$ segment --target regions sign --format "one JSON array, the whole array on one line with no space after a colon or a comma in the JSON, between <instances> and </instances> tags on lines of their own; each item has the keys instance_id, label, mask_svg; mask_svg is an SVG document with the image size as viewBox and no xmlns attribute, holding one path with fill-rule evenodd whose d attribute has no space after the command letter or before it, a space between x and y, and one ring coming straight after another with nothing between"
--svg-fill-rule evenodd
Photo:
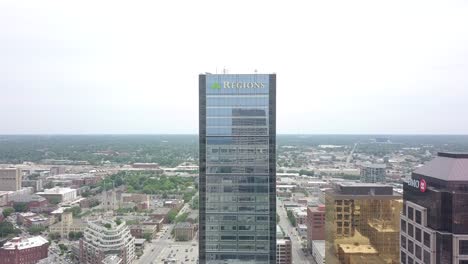
<instances>
[{"instance_id":1,"label":"regions sign","mask_svg":"<svg viewBox=\"0 0 468 264\"><path fill-rule=\"evenodd\" d=\"M224 81L222 87L226 89L234 89L253 88L265 88L265 84L261 82L234 82ZM216 82L209 87L212 89L221 89L221 87L220 83Z\"/></svg>"}]
</instances>

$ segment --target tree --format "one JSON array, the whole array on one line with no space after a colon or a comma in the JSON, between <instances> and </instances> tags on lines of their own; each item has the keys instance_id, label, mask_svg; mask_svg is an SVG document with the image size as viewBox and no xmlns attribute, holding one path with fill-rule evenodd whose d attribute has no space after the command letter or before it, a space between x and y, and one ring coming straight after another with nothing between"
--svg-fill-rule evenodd
<instances>
[{"instance_id":1,"label":"tree","mask_svg":"<svg viewBox=\"0 0 468 264\"><path fill-rule=\"evenodd\" d=\"M61 201L62 200L58 197L50 197L48 200L50 204L55 205L59 204Z\"/></svg>"},{"instance_id":2,"label":"tree","mask_svg":"<svg viewBox=\"0 0 468 264\"><path fill-rule=\"evenodd\" d=\"M11 234L15 234L16 235L21 233L21 230L14 228L13 224L7 221L2 221L4 222L0 222L0 237L5 237Z\"/></svg>"},{"instance_id":3,"label":"tree","mask_svg":"<svg viewBox=\"0 0 468 264\"><path fill-rule=\"evenodd\" d=\"M294 215L292 211L287 211L287 215L290 222L293 226L296 226L296 220Z\"/></svg>"},{"instance_id":4,"label":"tree","mask_svg":"<svg viewBox=\"0 0 468 264\"><path fill-rule=\"evenodd\" d=\"M50 240L57 240L61 237L59 233L55 232L53 233L49 233L49 234L48 236Z\"/></svg>"},{"instance_id":5,"label":"tree","mask_svg":"<svg viewBox=\"0 0 468 264\"><path fill-rule=\"evenodd\" d=\"M151 242L152 236L152 234L150 233L144 233L143 236L146 240L146 241Z\"/></svg>"},{"instance_id":6,"label":"tree","mask_svg":"<svg viewBox=\"0 0 468 264\"><path fill-rule=\"evenodd\" d=\"M73 206L73 207L68 208L63 212L72 212L73 216L76 216L80 215L82 211L81 207L77 206Z\"/></svg>"},{"instance_id":7,"label":"tree","mask_svg":"<svg viewBox=\"0 0 468 264\"><path fill-rule=\"evenodd\" d=\"M12 214L14 212L15 212L14 208L9 207L4 209L3 210L3 216L6 218Z\"/></svg>"},{"instance_id":8,"label":"tree","mask_svg":"<svg viewBox=\"0 0 468 264\"><path fill-rule=\"evenodd\" d=\"M36 235L41 233L46 230L45 229L45 228L41 226L33 226L29 228L28 231L31 235Z\"/></svg>"},{"instance_id":9,"label":"tree","mask_svg":"<svg viewBox=\"0 0 468 264\"><path fill-rule=\"evenodd\" d=\"M178 210L172 209L171 209L168 214L168 221L169 223L173 223L176 218L178 212L176 211Z\"/></svg>"},{"instance_id":10,"label":"tree","mask_svg":"<svg viewBox=\"0 0 468 264\"><path fill-rule=\"evenodd\" d=\"M187 212L183 213L180 215L176 217L175 221L176 223L183 222L186 220L189 214L190 213Z\"/></svg>"},{"instance_id":11,"label":"tree","mask_svg":"<svg viewBox=\"0 0 468 264\"><path fill-rule=\"evenodd\" d=\"M70 233L69 231L68 238L71 240L77 240L81 238L82 236L83 238L83 233L81 232L75 232L71 231Z\"/></svg>"},{"instance_id":12,"label":"tree","mask_svg":"<svg viewBox=\"0 0 468 264\"><path fill-rule=\"evenodd\" d=\"M68 247L67 246L63 244L60 244L58 245L61 251L61 255L62 254L68 250Z\"/></svg>"},{"instance_id":13,"label":"tree","mask_svg":"<svg viewBox=\"0 0 468 264\"><path fill-rule=\"evenodd\" d=\"M192 201L191 205L190 203L191 208L195 210L198 209L199 209L199 196L197 195Z\"/></svg>"},{"instance_id":14,"label":"tree","mask_svg":"<svg viewBox=\"0 0 468 264\"><path fill-rule=\"evenodd\" d=\"M13 207L16 213L17 212L27 212L28 210L28 205L27 203L17 202L19 203L14 203Z\"/></svg>"}]
</instances>

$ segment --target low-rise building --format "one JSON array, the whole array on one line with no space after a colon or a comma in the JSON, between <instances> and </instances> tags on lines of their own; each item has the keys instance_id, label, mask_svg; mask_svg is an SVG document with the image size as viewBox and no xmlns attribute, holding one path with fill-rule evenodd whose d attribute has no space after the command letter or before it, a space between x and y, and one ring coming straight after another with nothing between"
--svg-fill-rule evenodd
<instances>
[{"instance_id":1,"label":"low-rise building","mask_svg":"<svg viewBox=\"0 0 468 264\"><path fill-rule=\"evenodd\" d=\"M296 228L298 233L301 238L305 239L307 236L307 225L303 224L298 224Z\"/></svg>"},{"instance_id":2,"label":"low-rise building","mask_svg":"<svg viewBox=\"0 0 468 264\"><path fill-rule=\"evenodd\" d=\"M50 202L52 201L55 202L57 201L62 202L71 202L75 200L77 196L77 194L76 189L55 187L51 189L46 189L42 192L35 193L45 198Z\"/></svg>"},{"instance_id":3,"label":"low-rise building","mask_svg":"<svg viewBox=\"0 0 468 264\"><path fill-rule=\"evenodd\" d=\"M180 222L182 223L177 223L174 228L174 236L176 241L189 241L193 239L195 232L195 226L192 224L188 222Z\"/></svg>"},{"instance_id":4,"label":"low-rise building","mask_svg":"<svg viewBox=\"0 0 468 264\"><path fill-rule=\"evenodd\" d=\"M5 243L0 249L0 263L5 264L27 264L36 263L41 260L48 257L48 249L49 245L48 240L40 236L25 238L16 237Z\"/></svg>"},{"instance_id":5,"label":"low-rise building","mask_svg":"<svg viewBox=\"0 0 468 264\"><path fill-rule=\"evenodd\" d=\"M141 224L135 225L131 225L129 226L131 234L136 238L145 238L144 235L147 234L151 234L151 238L155 238L158 231L158 225L155 223L143 223Z\"/></svg>"},{"instance_id":6,"label":"low-rise building","mask_svg":"<svg viewBox=\"0 0 468 264\"><path fill-rule=\"evenodd\" d=\"M164 207L174 208L179 209L183 207L184 203L184 201L179 199L172 199L164 201Z\"/></svg>"},{"instance_id":7,"label":"low-rise building","mask_svg":"<svg viewBox=\"0 0 468 264\"><path fill-rule=\"evenodd\" d=\"M74 219L73 216L72 212L63 212L61 216L61 221L57 223L50 226L49 225L49 229L50 233L58 233L63 238L67 238L70 232L84 232L86 225L79 219Z\"/></svg>"},{"instance_id":8,"label":"low-rise building","mask_svg":"<svg viewBox=\"0 0 468 264\"><path fill-rule=\"evenodd\" d=\"M18 213L17 216L17 223L22 225L28 228L33 227L46 227L50 225L53 221L51 218L36 214L37 213L30 212L27 212L23 213Z\"/></svg>"},{"instance_id":9,"label":"low-rise building","mask_svg":"<svg viewBox=\"0 0 468 264\"><path fill-rule=\"evenodd\" d=\"M323 240L313 240L311 244L312 246L312 256L317 264L324 264L325 262L325 241Z\"/></svg>"}]
</instances>

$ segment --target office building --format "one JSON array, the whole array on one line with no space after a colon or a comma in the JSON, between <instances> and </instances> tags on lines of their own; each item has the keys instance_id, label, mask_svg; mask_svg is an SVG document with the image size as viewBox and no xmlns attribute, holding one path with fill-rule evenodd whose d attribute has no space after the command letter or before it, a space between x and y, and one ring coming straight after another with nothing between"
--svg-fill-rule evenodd
<instances>
[{"instance_id":1,"label":"office building","mask_svg":"<svg viewBox=\"0 0 468 264\"><path fill-rule=\"evenodd\" d=\"M72 189L67 187L63 188L59 187L55 187L50 189L46 189L42 192L37 192L36 194L41 196L47 199L50 203L54 203L59 202L59 203L66 202L71 202L75 200L76 200L77 194L77 193L76 189Z\"/></svg>"},{"instance_id":2,"label":"office building","mask_svg":"<svg viewBox=\"0 0 468 264\"><path fill-rule=\"evenodd\" d=\"M438 153L437 157L418 168L413 172L411 178L403 185L404 195L404 205L401 217L401 263L408 264L425 263L429 264L444 263L468 264L468 153Z\"/></svg>"},{"instance_id":3,"label":"office building","mask_svg":"<svg viewBox=\"0 0 468 264\"><path fill-rule=\"evenodd\" d=\"M392 186L382 184L342 182L337 184L331 189L326 191L326 226L325 230L326 242L326 264L371 263L399 263L399 255L400 213L402 209L402 199L401 195L394 193Z\"/></svg>"},{"instance_id":4,"label":"office building","mask_svg":"<svg viewBox=\"0 0 468 264\"><path fill-rule=\"evenodd\" d=\"M276 124L275 116L276 94L276 74L201 74L199 78L199 106L200 186L200 213L199 254L200 264L233 263L275 263L276 259Z\"/></svg>"},{"instance_id":5,"label":"office building","mask_svg":"<svg viewBox=\"0 0 468 264\"><path fill-rule=\"evenodd\" d=\"M123 221L99 219L101 220L97 220L88 222L88 225L84 232L84 236L80 241L80 263L87 264L93 264L102 262L108 255L118 255L122 260L122 264L132 264L136 257L135 252L135 239L131 234L129 229Z\"/></svg>"},{"instance_id":6,"label":"office building","mask_svg":"<svg viewBox=\"0 0 468 264\"><path fill-rule=\"evenodd\" d=\"M3 245L0 249L0 263L5 264L30 264L39 262L40 260L48 257L48 250L49 244L48 240L40 236L34 236L36 237L24 238L16 237L10 240Z\"/></svg>"},{"instance_id":7,"label":"office building","mask_svg":"<svg viewBox=\"0 0 468 264\"><path fill-rule=\"evenodd\" d=\"M317 240L325 240L325 205L320 205L316 207L307 207L307 217L306 221L307 229L307 237L308 247L312 252L312 241Z\"/></svg>"},{"instance_id":8,"label":"office building","mask_svg":"<svg viewBox=\"0 0 468 264\"><path fill-rule=\"evenodd\" d=\"M22 172L20 168L0 168L0 191L17 191L21 189L22 185L21 186L22 180Z\"/></svg>"},{"instance_id":9,"label":"office building","mask_svg":"<svg viewBox=\"0 0 468 264\"><path fill-rule=\"evenodd\" d=\"M283 237L285 238L277 239L276 258L276 263L279 264L292 264L292 245L291 241L289 237Z\"/></svg>"},{"instance_id":10,"label":"office building","mask_svg":"<svg viewBox=\"0 0 468 264\"><path fill-rule=\"evenodd\" d=\"M382 183L386 181L386 165L384 164L363 164L361 165L360 174L360 178L361 182L368 183Z\"/></svg>"}]
</instances>

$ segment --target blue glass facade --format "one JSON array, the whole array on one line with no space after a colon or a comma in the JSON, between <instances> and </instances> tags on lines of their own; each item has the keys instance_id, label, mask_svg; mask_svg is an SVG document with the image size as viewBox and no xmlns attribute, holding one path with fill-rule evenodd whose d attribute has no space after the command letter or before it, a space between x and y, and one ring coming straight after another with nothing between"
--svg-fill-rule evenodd
<instances>
[{"instance_id":1,"label":"blue glass facade","mask_svg":"<svg viewBox=\"0 0 468 264\"><path fill-rule=\"evenodd\" d=\"M216 75L208 74L199 76L200 110L200 214L199 253L200 263L267 263L272 264L276 262L276 126L275 120L276 90L276 76L266 74L238 75L224 74Z\"/></svg>"}]
</instances>

